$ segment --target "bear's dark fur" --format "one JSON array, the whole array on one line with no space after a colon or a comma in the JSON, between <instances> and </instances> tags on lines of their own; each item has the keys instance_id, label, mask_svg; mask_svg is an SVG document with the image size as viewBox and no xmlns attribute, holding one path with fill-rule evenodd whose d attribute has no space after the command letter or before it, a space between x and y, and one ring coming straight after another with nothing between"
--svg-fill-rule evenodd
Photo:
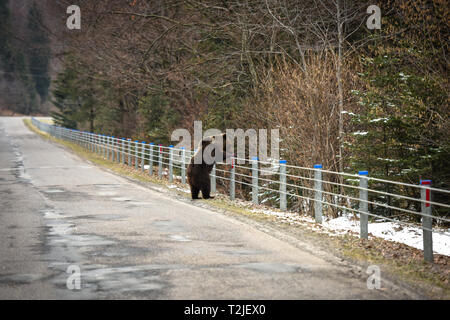
<instances>
[{"instance_id":1,"label":"bear's dark fur","mask_svg":"<svg viewBox=\"0 0 450 320\"><path fill-rule=\"evenodd\" d=\"M211 198L210 193L211 189L210 178L210 174L215 163L207 164L204 160L203 153L208 145L219 143L215 140L221 136L222 138L222 151L220 157L224 162L226 159L226 134L224 133L219 136L215 136L204 138L201 142L197 151L192 158L188 166L187 171L188 182L190 186L192 199L198 199L199 192L201 191L203 199L207 199ZM215 157L215 152L212 152L211 156Z\"/></svg>"}]
</instances>

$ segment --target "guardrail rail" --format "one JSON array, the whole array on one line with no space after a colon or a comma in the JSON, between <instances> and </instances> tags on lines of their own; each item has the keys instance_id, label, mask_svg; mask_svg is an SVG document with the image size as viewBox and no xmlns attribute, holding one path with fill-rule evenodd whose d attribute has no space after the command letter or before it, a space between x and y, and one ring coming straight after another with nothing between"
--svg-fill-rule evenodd
<instances>
[{"instance_id":1,"label":"guardrail rail","mask_svg":"<svg viewBox=\"0 0 450 320\"><path fill-rule=\"evenodd\" d=\"M430 180L421 180L418 185L370 177L368 171L360 171L356 174L325 170L321 164L316 164L312 168L288 165L286 160L262 161L257 158L247 159L233 157L231 165L222 167L223 163L213 167L211 175L211 192L216 192L217 181L221 181L231 200L236 199L236 185L247 188L254 204L270 202L278 205L280 209L285 211L294 204L301 209L312 211L316 222L322 223L324 210L340 210L344 212L352 212L360 221L360 238L369 239L369 217L381 219L415 227L413 223L378 214L380 210L421 217L423 236L424 261L433 262L433 233L450 234L432 228L434 219L437 223L450 222L447 216L433 215L432 206L446 210L450 208L449 204L432 200L432 193L450 194L450 190L432 188ZM40 130L60 139L72 142L100 155L107 160L132 166L137 170L148 171L149 176L156 174L160 178L167 174L169 182L173 182L175 173L184 185L186 181L186 168L194 152L183 148L168 147L140 141L65 128L45 123L32 117L32 124ZM410 190L412 194L420 194L420 198L406 194L394 193L394 189L403 190Z\"/></svg>"}]
</instances>

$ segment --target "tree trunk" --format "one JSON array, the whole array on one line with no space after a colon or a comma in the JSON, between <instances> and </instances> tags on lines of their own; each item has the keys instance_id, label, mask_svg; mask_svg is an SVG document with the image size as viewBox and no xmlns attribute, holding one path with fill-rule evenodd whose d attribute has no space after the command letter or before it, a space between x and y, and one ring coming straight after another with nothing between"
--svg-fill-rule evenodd
<instances>
[{"instance_id":1,"label":"tree trunk","mask_svg":"<svg viewBox=\"0 0 450 320\"><path fill-rule=\"evenodd\" d=\"M343 173L343 154L342 150L343 138L343 101L342 74L342 66L343 34L343 24L341 14L341 0L336 1L337 10L338 44L338 54L336 76L338 84L338 87L339 121L339 171Z\"/></svg>"}]
</instances>

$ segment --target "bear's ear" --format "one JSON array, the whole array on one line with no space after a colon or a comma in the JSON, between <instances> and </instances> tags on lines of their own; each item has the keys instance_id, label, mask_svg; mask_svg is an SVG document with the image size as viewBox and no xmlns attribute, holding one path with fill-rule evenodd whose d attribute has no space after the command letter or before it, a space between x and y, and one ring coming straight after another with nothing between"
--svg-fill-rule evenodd
<instances>
[{"instance_id":1,"label":"bear's ear","mask_svg":"<svg viewBox=\"0 0 450 320\"><path fill-rule=\"evenodd\" d=\"M206 138L201 141L202 150L203 149L211 143L213 139L210 137Z\"/></svg>"},{"instance_id":2,"label":"bear's ear","mask_svg":"<svg viewBox=\"0 0 450 320\"><path fill-rule=\"evenodd\" d=\"M219 135L212 137L215 139L213 140L220 139L221 139L224 144L226 140L226 133L223 133Z\"/></svg>"}]
</instances>

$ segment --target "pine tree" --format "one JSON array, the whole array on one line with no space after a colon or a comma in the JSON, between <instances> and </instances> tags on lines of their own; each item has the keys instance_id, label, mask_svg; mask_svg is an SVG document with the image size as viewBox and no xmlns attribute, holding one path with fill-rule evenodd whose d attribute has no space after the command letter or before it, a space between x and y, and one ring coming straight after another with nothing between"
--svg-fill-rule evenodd
<instances>
[{"instance_id":1,"label":"pine tree","mask_svg":"<svg viewBox=\"0 0 450 320\"><path fill-rule=\"evenodd\" d=\"M29 59L29 70L34 81L36 90L41 98L42 102L46 100L48 95L48 90L50 83L50 78L48 71L51 53L49 46L50 42L46 31L44 27L42 15L38 7L34 1L30 8L28 16L28 28L30 33L29 40L29 44L30 48L28 53Z\"/></svg>"}]
</instances>

